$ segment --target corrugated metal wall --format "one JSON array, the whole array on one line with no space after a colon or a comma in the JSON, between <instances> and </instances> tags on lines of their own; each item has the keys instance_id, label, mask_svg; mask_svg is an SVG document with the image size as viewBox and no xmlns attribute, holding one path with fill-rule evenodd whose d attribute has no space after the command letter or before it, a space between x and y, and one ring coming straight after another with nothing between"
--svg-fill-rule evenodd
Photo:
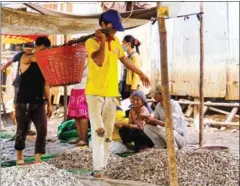
<instances>
[{"instance_id":1,"label":"corrugated metal wall","mask_svg":"<svg viewBox=\"0 0 240 186\"><path fill-rule=\"evenodd\" d=\"M204 49L205 56L204 60L205 64L204 87L204 93L205 97L224 98L234 100L239 100L239 25L239 3L217 2L204 2ZM172 94L175 95L183 96L187 95L195 97L199 97L199 63L200 59L199 54L200 49L199 36L199 22L196 16L193 16L185 22L183 18L166 20L168 39L168 51L169 75ZM156 23L152 28L151 47L152 45L152 78L154 83L153 86L161 81L160 74L160 63L158 26ZM179 14L180 15L199 12L199 2L185 2L183 5Z\"/></svg>"},{"instance_id":2,"label":"corrugated metal wall","mask_svg":"<svg viewBox=\"0 0 240 186\"><path fill-rule=\"evenodd\" d=\"M204 79L205 87L204 91L205 97L224 98L231 100L239 100L239 2L204 2L204 15L205 69L205 75ZM199 54L199 27L200 25L196 15L185 21L183 18L177 19L170 19L166 20L168 39L168 52L169 72L170 86L173 95L198 97L199 93L199 63L200 59ZM147 75L151 76L154 88L156 84L161 82L160 73L160 56L159 41L158 24L152 25L149 23L138 28L129 30L122 33L117 33L121 41L126 34L131 34L141 41L142 44L140 48L141 56L143 65L142 69ZM101 12L100 5L95 2L91 4L78 3L68 3L66 11L79 14ZM200 12L200 7L199 2L186 2L181 4L181 10L178 15ZM119 79L121 75L121 65L119 62ZM87 9L83 13L81 9Z\"/></svg>"}]
</instances>

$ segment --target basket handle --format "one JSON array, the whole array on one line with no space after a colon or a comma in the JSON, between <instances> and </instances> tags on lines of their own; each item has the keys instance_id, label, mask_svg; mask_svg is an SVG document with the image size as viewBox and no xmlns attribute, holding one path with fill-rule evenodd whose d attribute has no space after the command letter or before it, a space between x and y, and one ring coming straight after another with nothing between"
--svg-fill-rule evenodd
<instances>
[{"instance_id":1,"label":"basket handle","mask_svg":"<svg viewBox=\"0 0 240 186\"><path fill-rule=\"evenodd\" d=\"M75 44L81 43L86 41L86 40L95 36L95 32L94 34L86 35L88 36L83 36L77 39L71 40L64 44L62 45L65 46L69 46ZM112 28L108 28L106 29L102 29L101 32L107 35L109 34L109 32L113 30Z\"/></svg>"}]
</instances>

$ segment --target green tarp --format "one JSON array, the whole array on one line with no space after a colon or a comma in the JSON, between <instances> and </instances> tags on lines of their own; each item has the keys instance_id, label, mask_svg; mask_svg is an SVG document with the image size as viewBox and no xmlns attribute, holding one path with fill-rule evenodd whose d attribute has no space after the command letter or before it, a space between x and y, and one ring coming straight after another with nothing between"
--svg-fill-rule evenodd
<instances>
[{"instance_id":1,"label":"green tarp","mask_svg":"<svg viewBox=\"0 0 240 186\"><path fill-rule=\"evenodd\" d=\"M58 130L58 136L59 140L66 141L68 142L69 141L78 137L78 135L75 124L75 120L73 119L71 120L69 120L64 122L59 125ZM91 141L91 132L89 127L88 132L88 141Z\"/></svg>"}]
</instances>

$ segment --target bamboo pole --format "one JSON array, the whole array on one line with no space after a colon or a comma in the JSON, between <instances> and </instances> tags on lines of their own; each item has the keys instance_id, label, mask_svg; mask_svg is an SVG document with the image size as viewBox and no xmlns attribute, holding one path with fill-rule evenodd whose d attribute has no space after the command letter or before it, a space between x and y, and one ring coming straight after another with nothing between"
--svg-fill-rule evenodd
<instances>
[{"instance_id":1,"label":"bamboo pole","mask_svg":"<svg viewBox=\"0 0 240 186\"><path fill-rule=\"evenodd\" d=\"M165 115L165 119L166 137L168 156L169 177L170 182L170 186L178 186L178 179L176 163L176 154L174 146L174 138L173 131L172 118L170 100L169 86L168 71L167 50L167 33L165 25L165 18L160 16L158 16L158 21L160 44L161 64L161 82L163 90L163 95L164 99L163 100L163 104ZM158 11L160 10L161 6L160 2L157 3L158 7Z\"/></svg>"},{"instance_id":2,"label":"bamboo pole","mask_svg":"<svg viewBox=\"0 0 240 186\"><path fill-rule=\"evenodd\" d=\"M67 98L68 94L67 91L67 87L65 84L64 89L64 121L68 120L67 119ZM68 42L67 41L67 37L68 36L64 35L64 43Z\"/></svg>"},{"instance_id":3,"label":"bamboo pole","mask_svg":"<svg viewBox=\"0 0 240 186\"><path fill-rule=\"evenodd\" d=\"M204 125L203 121L204 111L203 112L204 106L204 43L203 26L203 14L201 14L200 21L200 100L199 117L199 144L201 148L203 145L204 129ZM200 2L200 12L203 12L203 2Z\"/></svg>"}]
</instances>

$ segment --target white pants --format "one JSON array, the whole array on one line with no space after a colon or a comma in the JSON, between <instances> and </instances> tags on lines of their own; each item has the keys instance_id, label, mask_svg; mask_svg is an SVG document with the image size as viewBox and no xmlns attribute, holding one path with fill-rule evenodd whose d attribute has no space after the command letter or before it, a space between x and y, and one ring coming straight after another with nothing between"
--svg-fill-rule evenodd
<instances>
[{"instance_id":1,"label":"white pants","mask_svg":"<svg viewBox=\"0 0 240 186\"><path fill-rule=\"evenodd\" d=\"M165 127L159 127L151 125L146 124L144 127L144 133L151 139L154 144L156 148L166 148L166 132ZM187 143L185 137L181 135L176 131L174 129L174 140L175 146L179 148L180 149L186 145Z\"/></svg>"},{"instance_id":2,"label":"white pants","mask_svg":"<svg viewBox=\"0 0 240 186\"><path fill-rule=\"evenodd\" d=\"M107 163L108 158L109 156L111 145L112 136L114 125L116 114L116 98L114 97L103 97L99 96L87 95L87 99L88 109L91 126L92 143L93 165L93 170L96 171L100 171L104 169ZM96 130L100 128L103 128L105 131L105 136L101 137L97 135Z\"/></svg>"}]
</instances>

